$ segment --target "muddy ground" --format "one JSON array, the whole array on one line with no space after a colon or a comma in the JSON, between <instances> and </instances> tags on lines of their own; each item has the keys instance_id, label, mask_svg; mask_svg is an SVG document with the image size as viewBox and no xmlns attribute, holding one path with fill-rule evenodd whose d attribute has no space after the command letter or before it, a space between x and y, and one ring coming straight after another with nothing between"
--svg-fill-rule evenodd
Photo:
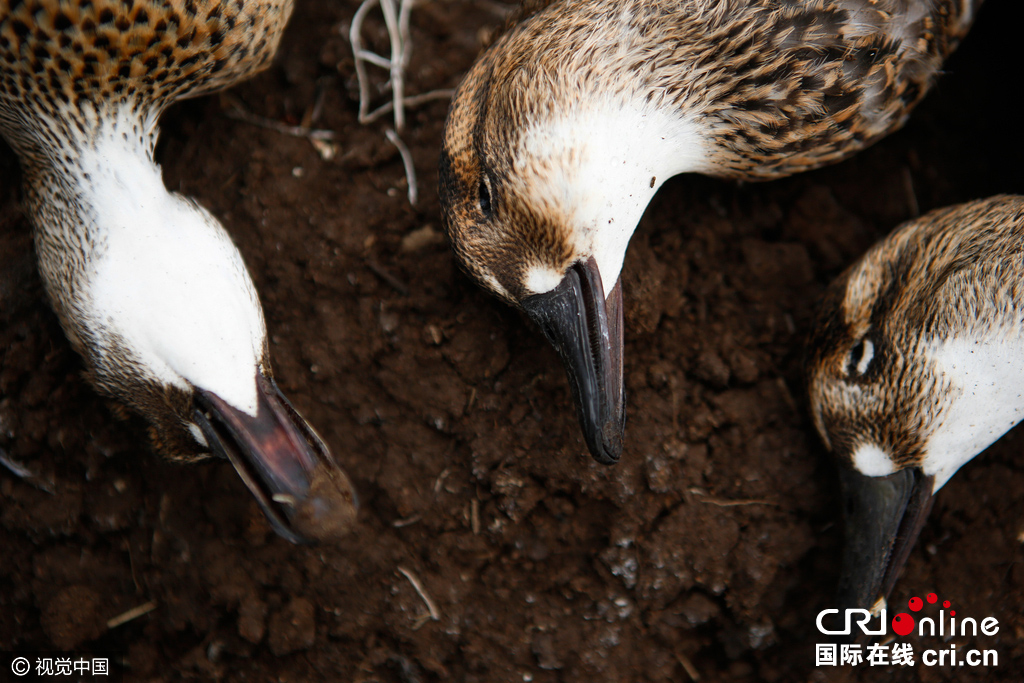
<instances>
[{"instance_id":1,"label":"muddy ground","mask_svg":"<svg viewBox=\"0 0 1024 683\"><path fill-rule=\"evenodd\" d=\"M326 161L308 141L228 118L233 105L217 96L180 104L165 115L159 155L169 187L196 197L222 219L243 252L262 297L280 386L330 443L363 500L357 531L335 547L294 547L275 536L227 462L176 467L150 455L141 423L120 421L80 378L81 367L44 300L25 217L19 212L17 158L0 144L0 449L38 475L32 482L0 470L0 645L13 651L64 648L118 653L129 681L203 680L400 682L467 681L875 681L1018 681L1024 660L1024 479L1021 432L1009 435L945 486L893 598L894 606L932 590L966 616L998 618L997 636L953 639L958 648L996 648L1000 658L995 670L940 667L814 669L815 614L832 603L841 542L835 473L806 416L799 364L801 343L815 301L828 281L880 236L922 210L1024 187L1018 97L1019 13L1013 0L991 0L947 73L904 130L844 164L771 184L741 186L697 177L675 178L656 197L631 244L625 268L628 424L623 462L607 469L586 456L558 358L524 317L480 292L459 273L439 233L435 162L447 104L438 101L411 112L406 134L421 180L421 203L409 207L401 159L383 135L388 123L358 126L348 30L355 3L301 0L273 68L231 92L250 111L283 123L299 123L323 90L323 110L315 126L338 132L338 155ZM501 22L494 3L426 3L413 14L412 93L455 86L479 48L482 30ZM152 600L155 610L112 629L107 620ZM436 606L436 621L402 570L417 578ZM371 45L386 48L381 20L373 17ZM917 650L945 646L939 638L910 639Z\"/></svg>"}]
</instances>

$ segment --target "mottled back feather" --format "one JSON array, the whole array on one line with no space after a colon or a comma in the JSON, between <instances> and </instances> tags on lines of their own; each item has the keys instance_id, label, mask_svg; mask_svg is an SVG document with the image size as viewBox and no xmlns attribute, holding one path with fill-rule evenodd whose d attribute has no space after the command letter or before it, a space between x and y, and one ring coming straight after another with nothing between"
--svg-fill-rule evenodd
<instances>
[{"instance_id":1,"label":"mottled back feather","mask_svg":"<svg viewBox=\"0 0 1024 683\"><path fill-rule=\"evenodd\" d=\"M57 149L76 136L85 135L95 108L122 105L152 111L154 119L171 101L221 89L264 69L273 56L294 0L264 0L256 3L243 0L0 0L0 129L24 158L39 153L35 143Z\"/></svg>"}]
</instances>

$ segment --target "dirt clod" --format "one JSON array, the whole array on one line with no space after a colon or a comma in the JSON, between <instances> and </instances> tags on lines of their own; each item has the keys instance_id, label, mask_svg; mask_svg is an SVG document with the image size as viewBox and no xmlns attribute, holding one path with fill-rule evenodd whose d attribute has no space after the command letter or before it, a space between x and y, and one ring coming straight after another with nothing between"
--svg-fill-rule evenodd
<instances>
[{"instance_id":1,"label":"dirt clod","mask_svg":"<svg viewBox=\"0 0 1024 683\"><path fill-rule=\"evenodd\" d=\"M248 593L240 604L238 618L238 632L241 637L254 644L260 642L264 635L266 627L267 605L254 593Z\"/></svg>"},{"instance_id":2,"label":"dirt clod","mask_svg":"<svg viewBox=\"0 0 1024 683\"><path fill-rule=\"evenodd\" d=\"M46 603L42 615L42 626L53 645L62 650L73 650L83 643L99 636L105 628L105 621L102 611L102 598L94 589L88 586L77 585L64 588Z\"/></svg>"},{"instance_id":3,"label":"dirt clod","mask_svg":"<svg viewBox=\"0 0 1024 683\"><path fill-rule=\"evenodd\" d=\"M312 602L305 598L299 597L293 599L278 612L271 617L268 628L268 642L270 649L275 655L280 656L312 647L315 641L316 633L315 608Z\"/></svg>"}]
</instances>

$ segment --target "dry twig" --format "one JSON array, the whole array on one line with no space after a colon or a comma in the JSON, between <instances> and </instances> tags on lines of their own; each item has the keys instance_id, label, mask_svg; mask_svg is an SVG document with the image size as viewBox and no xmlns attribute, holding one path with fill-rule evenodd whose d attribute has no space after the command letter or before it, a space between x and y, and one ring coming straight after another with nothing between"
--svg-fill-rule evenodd
<instances>
[{"instance_id":1,"label":"dry twig","mask_svg":"<svg viewBox=\"0 0 1024 683\"><path fill-rule=\"evenodd\" d=\"M479 502L475 497L471 501L470 513L471 527L474 535L479 535L481 531L481 527L479 507Z\"/></svg>"},{"instance_id":2,"label":"dry twig","mask_svg":"<svg viewBox=\"0 0 1024 683\"><path fill-rule=\"evenodd\" d=\"M756 505L765 505L778 507L778 503L767 500L757 499L740 499L732 500L716 498L699 488L691 488L688 492L702 497L702 502L720 507L732 507Z\"/></svg>"},{"instance_id":3,"label":"dry twig","mask_svg":"<svg viewBox=\"0 0 1024 683\"><path fill-rule=\"evenodd\" d=\"M55 489L53 485L48 483L42 479L23 464L13 459L2 449L0 449L0 466L2 466L18 477L35 487L51 495L55 493Z\"/></svg>"},{"instance_id":4,"label":"dry twig","mask_svg":"<svg viewBox=\"0 0 1024 683\"><path fill-rule=\"evenodd\" d=\"M405 129L405 109L430 101L451 97L453 90L438 90L414 96L405 96L405 72L410 62L412 50L409 27L412 8L418 0L364 0L353 17L348 36L352 48L359 93L358 121L365 125L373 122L385 115L393 112L395 129L386 131L387 138L400 151L408 183L408 196L410 204L416 206L418 189L414 166L408 149L398 135ZM380 8L384 18L390 45L390 57L384 57L364 48L362 38L363 26L370 11L375 6ZM389 78L385 86L391 89L391 101L371 111L370 106L372 97L367 65L372 65L388 70Z\"/></svg>"},{"instance_id":5,"label":"dry twig","mask_svg":"<svg viewBox=\"0 0 1024 683\"><path fill-rule=\"evenodd\" d=\"M26 466L19 462L10 458L4 450L0 449L0 464L20 478L25 479L35 478L35 474Z\"/></svg>"},{"instance_id":6,"label":"dry twig","mask_svg":"<svg viewBox=\"0 0 1024 683\"><path fill-rule=\"evenodd\" d=\"M693 683L698 683L701 679L699 673L689 658L685 654L676 652L678 653L674 653L676 658Z\"/></svg>"},{"instance_id":7,"label":"dry twig","mask_svg":"<svg viewBox=\"0 0 1024 683\"><path fill-rule=\"evenodd\" d=\"M427 607L429 620L440 621L440 613L436 605L426 592L418 577L409 570L401 566L397 566L397 571L410 581L412 585Z\"/></svg>"},{"instance_id":8,"label":"dry twig","mask_svg":"<svg viewBox=\"0 0 1024 683\"><path fill-rule=\"evenodd\" d=\"M387 138L398 150L404 166L406 174L408 186L408 199L411 205L415 207L418 199L418 189L415 169L410 151L394 130L388 129L385 133Z\"/></svg>"},{"instance_id":9,"label":"dry twig","mask_svg":"<svg viewBox=\"0 0 1024 683\"><path fill-rule=\"evenodd\" d=\"M360 94L359 109L359 122L365 124L371 122L381 115L381 111L369 112L370 87L366 66L368 62L389 71L395 126L398 131L403 130L405 120L404 73L411 56L411 42L409 38L409 21L414 0L401 0L396 14L395 0L364 0L353 17L349 33L349 39L352 46ZM362 29L367 15L375 4L380 7L384 17L391 47L390 59L364 49L362 45Z\"/></svg>"},{"instance_id":10,"label":"dry twig","mask_svg":"<svg viewBox=\"0 0 1024 683\"><path fill-rule=\"evenodd\" d=\"M108 620L107 625L108 629L112 629L134 620L156 609L157 605L156 601L149 601Z\"/></svg>"},{"instance_id":11,"label":"dry twig","mask_svg":"<svg viewBox=\"0 0 1024 683\"><path fill-rule=\"evenodd\" d=\"M247 110L240 101L227 95L223 95L225 101L232 107L225 110L225 115L230 118L275 131L289 136L305 138L311 140L326 142L334 140L336 136L335 131L324 129L316 129L301 125L297 126L285 124L269 118L258 115Z\"/></svg>"},{"instance_id":12,"label":"dry twig","mask_svg":"<svg viewBox=\"0 0 1024 683\"><path fill-rule=\"evenodd\" d=\"M365 257L364 262L371 271L403 296L409 296L410 292L409 288L404 283L381 266L369 257Z\"/></svg>"}]
</instances>

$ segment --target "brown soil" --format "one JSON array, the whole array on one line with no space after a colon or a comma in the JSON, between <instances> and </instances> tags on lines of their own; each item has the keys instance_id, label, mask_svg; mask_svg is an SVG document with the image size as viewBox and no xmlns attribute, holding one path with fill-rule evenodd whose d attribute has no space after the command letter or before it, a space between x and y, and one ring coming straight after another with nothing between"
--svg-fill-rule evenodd
<instances>
[{"instance_id":1,"label":"brown soil","mask_svg":"<svg viewBox=\"0 0 1024 683\"><path fill-rule=\"evenodd\" d=\"M321 86L326 94L319 126L339 132L339 155L327 162L308 141L230 119L226 100L211 97L179 105L165 116L159 156L169 186L196 197L220 217L238 242L263 298L277 376L284 391L324 436L358 487L362 503L357 531L335 547L293 547L275 536L227 462L175 466L150 455L141 423L119 421L87 385L41 289L26 220L18 209L19 171L10 149L0 148L0 448L37 475L30 481L0 470L0 649L122 651L128 680L379 681L689 681L691 671L706 681L879 680L1017 681L1024 661L1024 483L1018 431L970 464L943 490L891 604L934 590L965 615L998 617L999 635L951 642L999 650L999 668L814 669L815 614L832 602L842 537L834 472L806 416L799 366L801 343L816 298L830 279L879 237L920 210L1023 188L1018 112L1019 17L1013 0L989 0L971 37L905 130L844 164L784 181L743 187L698 177L675 178L655 199L630 247L625 270L628 419L625 456L615 468L597 466L585 453L559 361L529 322L461 277L439 233L435 165L446 106L438 101L411 113L406 137L421 176L421 205L409 208L401 161L379 125L358 126L347 28L355 2L302 0L272 69L231 92L252 111L284 122L300 121ZM412 92L454 86L478 50L481 29L500 22L488 4L457 1L427 3L414 11ZM155 610L111 630L105 621L151 600ZM417 578L437 606L436 622L403 571ZM375 48L384 49L383 23L374 17ZM911 639L919 651L942 643Z\"/></svg>"}]
</instances>

